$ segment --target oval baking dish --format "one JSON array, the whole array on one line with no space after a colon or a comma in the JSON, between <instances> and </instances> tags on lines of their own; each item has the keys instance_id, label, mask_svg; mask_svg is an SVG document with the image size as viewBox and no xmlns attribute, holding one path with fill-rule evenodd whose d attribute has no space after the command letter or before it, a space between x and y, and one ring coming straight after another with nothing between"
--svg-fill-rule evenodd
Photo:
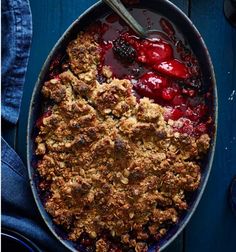
<instances>
[{"instance_id":1,"label":"oval baking dish","mask_svg":"<svg viewBox=\"0 0 236 252\"><path fill-rule=\"evenodd\" d=\"M217 116L217 92L213 67L207 48L201 36L195 27L186 15L182 11L169 1L153 0L143 1L136 8L150 9L155 12L171 21L187 41L198 60L202 74L203 81L207 88L211 90L213 98L212 101L211 115L213 119L213 128L211 138L211 145L206 158L204 160L201 174L202 176L199 188L192 194L189 203L189 209L182 215L180 219L167 233L158 243L156 242L151 245L148 251L156 251L157 248L161 251L169 245L180 233L186 225L194 212L199 202L206 185L210 172L213 160L216 140ZM58 41L50 53L43 66L33 92L31 101L28 121L27 144L27 159L28 169L31 186L36 203L41 214L45 222L56 238L72 251L85 251L83 247L79 244L66 239L66 233L58 226L54 224L51 217L46 211L43 205L43 200L40 194L37 186L38 176L35 166L37 159L35 155L35 128L36 122L39 117L42 110L42 106L41 102L42 98L41 89L49 73L49 69L52 62L59 53L65 51L69 42L74 39L80 30L82 30L91 23L91 20L95 20L102 17L111 12L109 8L102 3L98 2L82 14L67 30Z\"/></svg>"}]
</instances>

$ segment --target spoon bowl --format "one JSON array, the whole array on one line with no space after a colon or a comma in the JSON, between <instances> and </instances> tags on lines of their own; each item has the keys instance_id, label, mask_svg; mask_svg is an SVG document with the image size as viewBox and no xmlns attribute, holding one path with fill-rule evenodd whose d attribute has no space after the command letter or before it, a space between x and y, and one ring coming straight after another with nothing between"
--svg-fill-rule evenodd
<instances>
[{"instance_id":1,"label":"spoon bowl","mask_svg":"<svg viewBox=\"0 0 236 252\"><path fill-rule=\"evenodd\" d=\"M140 25L136 19L131 15L120 0L103 0L103 2L113 9L116 13L117 14L125 21L134 32L142 38L156 39L155 38L155 34L158 35L160 34L160 31L156 30L149 30ZM168 37L167 38L169 41Z\"/></svg>"},{"instance_id":2,"label":"spoon bowl","mask_svg":"<svg viewBox=\"0 0 236 252\"><path fill-rule=\"evenodd\" d=\"M152 41L158 41L159 39L159 37L161 37L167 41L170 41L170 39L167 35L162 32L161 31L152 29L153 30L146 30L146 35L145 37L141 37Z\"/></svg>"}]
</instances>

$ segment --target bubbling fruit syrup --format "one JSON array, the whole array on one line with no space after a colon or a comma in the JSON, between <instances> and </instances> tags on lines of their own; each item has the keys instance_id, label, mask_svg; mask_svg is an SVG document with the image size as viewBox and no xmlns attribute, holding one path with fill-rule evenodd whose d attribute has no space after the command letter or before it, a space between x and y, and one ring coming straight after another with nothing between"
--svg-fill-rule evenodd
<instances>
[{"instance_id":1,"label":"bubbling fruit syrup","mask_svg":"<svg viewBox=\"0 0 236 252\"><path fill-rule=\"evenodd\" d=\"M147 97L164 107L165 111L164 115L166 120L173 120L172 124L174 129L179 132L197 136L206 133L210 134L212 127L212 120L208 108L211 103L212 97L210 90L206 90L206 86L203 82L201 73L197 58L193 53L182 35L178 31L171 22L151 10L135 8L130 10L133 15L145 28L159 30L148 39L141 39L115 14L108 15L94 22L88 29L99 43L101 58L97 80L101 83L105 82L106 78L102 73L102 67L106 65L110 68L114 77L120 79L129 79L133 85L133 92L138 100L143 97ZM56 78L61 69L57 69L64 57L59 57L61 60L57 58L52 63L50 69L50 77ZM61 64L64 66L68 64Z\"/></svg>"},{"instance_id":2,"label":"bubbling fruit syrup","mask_svg":"<svg viewBox=\"0 0 236 252\"><path fill-rule=\"evenodd\" d=\"M203 83L200 70L197 59L182 37L168 20L149 10L138 9L134 9L130 11L138 21L144 26L150 29L157 29L160 31L153 38L143 39L137 37L131 29L115 14L109 15L97 21L90 29L97 34L101 50L101 58L100 69L106 65L110 67L114 77L121 79L126 78L132 82L133 86L133 91L138 100L143 97L148 97L165 108L165 119L168 120L178 121L176 131L193 135L203 134L208 132L208 127L211 122L206 104L207 100L210 96L210 92L202 92ZM105 79L100 71L98 81L102 83Z\"/></svg>"}]
</instances>

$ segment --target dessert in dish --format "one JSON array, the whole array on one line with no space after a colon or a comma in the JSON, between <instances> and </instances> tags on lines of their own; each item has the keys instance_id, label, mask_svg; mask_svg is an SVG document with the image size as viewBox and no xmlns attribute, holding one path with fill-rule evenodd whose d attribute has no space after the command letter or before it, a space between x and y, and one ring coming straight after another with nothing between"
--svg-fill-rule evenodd
<instances>
[{"instance_id":1,"label":"dessert in dish","mask_svg":"<svg viewBox=\"0 0 236 252\"><path fill-rule=\"evenodd\" d=\"M188 210L188 195L198 189L201 179L201 163L210 146L210 132L212 121L207 105L211 102L211 91L205 89L197 59L187 44L180 39L173 26L167 19L160 18L158 22L161 30L157 37L150 39L139 39L117 16L112 14L96 22L79 33L77 37L68 44L65 55L59 57L52 62L48 77L41 90L45 100L44 112L37 122L36 153L38 157L37 169L40 179L38 186L47 212L52 216L54 222L62 227L68 234L68 239L80 243L89 251L147 251L148 245L166 235L170 227L177 223L182 213ZM147 13L142 10L137 10L143 15Z\"/></svg>"}]
</instances>

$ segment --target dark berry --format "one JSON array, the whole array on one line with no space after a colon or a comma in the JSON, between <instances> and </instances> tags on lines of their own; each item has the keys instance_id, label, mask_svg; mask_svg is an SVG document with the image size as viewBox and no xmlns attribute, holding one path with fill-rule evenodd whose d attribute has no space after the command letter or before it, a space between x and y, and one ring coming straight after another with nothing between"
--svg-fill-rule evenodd
<instances>
[{"instance_id":1,"label":"dark berry","mask_svg":"<svg viewBox=\"0 0 236 252\"><path fill-rule=\"evenodd\" d=\"M189 82L188 84L192 87L199 90L200 89L202 84L201 82L202 81L198 79L194 79L190 81Z\"/></svg>"},{"instance_id":2,"label":"dark berry","mask_svg":"<svg viewBox=\"0 0 236 252\"><path fill-rule=\"evenodd\" d=\"M98 75L97 77L97 81L101 84L106 82L107 80L107 78L103 75Z\"/></svg>"},{"instance_id":3,"label":"dark berry","mask_svg":"<svg viewBox=\"0 0 236 252\"><path fill-rule=\"evenodd\" d=\"M132 63L135 60L136 56L136 50L128 43L122 38L117 38L113 43L113 50L114 54L120 58L122 60L126 62Z\"/></svg>"}]
</instances>

